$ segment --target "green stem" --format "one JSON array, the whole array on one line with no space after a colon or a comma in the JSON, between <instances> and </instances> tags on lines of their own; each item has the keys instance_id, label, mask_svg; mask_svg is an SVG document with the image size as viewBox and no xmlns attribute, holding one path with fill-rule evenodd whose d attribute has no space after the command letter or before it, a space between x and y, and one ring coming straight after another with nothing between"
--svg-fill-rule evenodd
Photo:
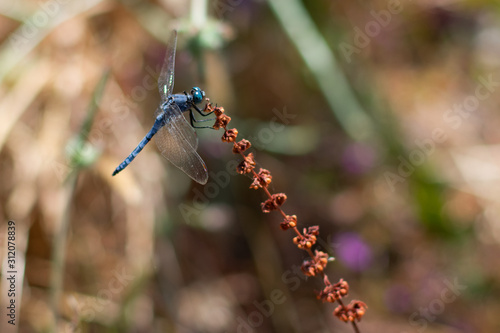
<instances>
[{"instance_id":1,"label":"green stem","mask_svg":"<svg viewBox=\"0 0 500 333\"><path fill-rule=\"evenodd\" d=\"M69 229L72 201L79 173L80 170L89 163L82 163L81 155L84 148L86 139L89 133L98 110L99 103L103 95L105 86L110 74L109 69L106 69L95 89L88 107L87 117L83 123L77 136L77 143L75 149L72 150L69 160L73 169L69 174L65 182L65 188L67 192L66 203L59 227L56 232L54 239L52 253L52 272L51 276L50 303L51 310L54 318L53 326L51 332L58 332L59 312L59 304L64 284L65 257L66 251L68 229Z\"/></svg>"},{"instance_id":2,"label":"green stem","mask_svg":"<svg viewBox=\"0 0 500 333\"><path fill-rule=\"evenodd\" d=\"M269 0L268 3L290 39L293 43L316 80L321 91L340 124L350 137L356 140L370 139L375 131L371 120L358 102L355 95L337 62L335 55L329 48L325 40L321 35L301 2L297 0Z\"/></svg>"},{"instance_id":3,"label":"green stem","mask_svg":"<svg viewBox=\"0 0 500 333\"><path fill-rule=\"evenodd\" d=\"M58 332L59 312L59 303L63 288L63 282L65 264L64 260L66 252L67 234L70 221L71 204L78 176L77 171L71 172L66 181L67 200L60 225L55 236L53 245L52 260L51 291L50 307L54 318L53 326L51 330L53 332Z\"/></svg>"}]
</instances>

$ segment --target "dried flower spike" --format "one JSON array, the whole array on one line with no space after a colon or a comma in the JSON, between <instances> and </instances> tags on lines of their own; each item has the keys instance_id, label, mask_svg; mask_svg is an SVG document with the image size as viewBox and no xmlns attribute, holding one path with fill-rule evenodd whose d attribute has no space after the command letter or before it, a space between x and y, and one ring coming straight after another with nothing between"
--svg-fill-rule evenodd
<instances>
[{"instance_id":1,"label":"dried flower spike","mask_svg":"<svg viewBox=\"0 0 500 333\"><path fill-rule=\"evenodd\" d=\"M231 117L228 116L224 114L219 115L221 116L216 117L216 119L214 123L213 128L217 130L221 128L226 128L230 121L231 121Z\"/></svg>"},{"instance_id":2,"label":"dried flower spike","mask_svg":"<svg viewBox=\"0 0 500 333\"><path fill-rule=\"evenodd\" d=\"M272 178L271 174L268 170L264 169L261 168L258 174L254 175L253 182L250 186L250 188L255 189L266 187L271 183Z\"/></svg>"},{"instance_id":3,"label":"dried flower spike","mask_svg":"<svg viewBox=\"0 0 500 333\"><path fill-rule=\"evenodd\" d=\"M217 130L221 128L222 128L226 129L227 125L228 125L231 119L230 117L224 114L224 112L225 112L223 107L215 107L215 108L210 104L212 103L208 103L205 107L204 112L208 113L212 112L215 114L216 118L214 123L213 128Z\"/></svg>"},{"instance_id":4,"label":"dried flower spike","mask_svg":"<svg viewBox=\"0 0 500 333\"><path fill-rule=\"evenodd\" d=\"M253 153L249 153L244 159L243 161L238 164L236 171L240 174L246 174L252 172L255 167L255 162Z\"/></svg>"},{"instance_id":5,"label":"dried flower spike","mask_svg":"<svg viewBox=\"0 0 500 333\"><path fill-rule=\"evenodd\" d=\"M333 303L340 299L348 294L349 288L349 286L347 282L342 279L340 279L340 280L337 284L327 286L318 294L317 298L322 300L324 302L328 302Z\"/></svg>"},{"instance_id":6,"label":"dried flower spike","mask_svg":"<svg viewBox=\"0 0 500 333\"><path fill-rule=\"evenodd\" d=\"M280 227L282 230L286 230L290 228L293 228L297 226L297 219L296 215L291 215L293 216L287 215L285 219L280 223Z\"/></svg>"},{"instance_id":7,"label":"dried flower spike","mask_svg":"<svg viewBox=\"0 0 500 333\"><path fill-rule=\"evenodd\" d=\"M322 273L326 267L328 260L328 254L325 253L321 251L316 250L314 258L305 259L301 267L301 269L305 275L310 276L315 276Z\"/></svg>"},{"instance_id":8,"label":"dried flower spike","mask_svg":"<svg viewBox=\"0 0 500 333\"><path fill-rule=\"evenodd\" d=\"M215 111L214 108L210 102L208 102L205 106L203 110L203 113L210 113ZM208 97L206 100L208 101Z\"/></svg>"},{"instance_id":9,"label":"dried flower spike","mask_svg":"<svg viewBox=\"0 0 500 333\"><path fill-rule=\"evenodd\" d=\"M341 305L336 308L333 313L336 316L341 320L345 322L349 322L360 321L366 312L367 306L364 302L358 301L353 301L346 307Z\"/></svg>"},{"instance_id":10,"label":"dried flower spike","mask_svg":"<svg viewBox=\"0 0 500 333\"><path fill-rule=\"evenodd\" d=\"M222 107L216 107L214 108L213 109L214 113L216 117L218 117L222 116L225 112L224 108Z\"/></svg>"},{"instance_id":11,"label":"dried flower spike","mask_svg":"<svg viewBox=\"0 0 500 333\"><path fill-rule=\"evenodd\" d=\"M261 203L261 206L264 213L268 213L274 210L276 210L282 205L283 205L287 198L285 194L283 193L272 194L271 198L267 199L265 202Z\"/></svg>"},{"instance_id":12,"label":"dried flower spike","mask_svg":"<svg viewBox=\"0 0 500 333\"><path fill-rule=\"evenodd\" d=\"M303 233L303 235L297 236L293 239L294 244L298 245L299 250L300 249L309 249L316 243L317 239L317 235L319 235L319 227L317 226L312 226L307 229L304 228Z\"/></svg>"},{"instance_id":13,"label":"dried flower spike","mask_svg":"<svg viewBox=\"0 0 500 333\"><path fill-rule=\"evenodd\" d=\"M233 142L235 141L238 134L238 130L236 129L230 129L225 131L222 137L222 141L225 142Z\"/></svg>"},{"instance_id":14,"label":"dried flower spike","mask_svg":"<svg viewBox=\"0 0 500 333\"><path fill-rule=\"evenodd\" d=\"M251 143L247 140L246 139L242 139L241 141L234 143L233 149L233 153L237 154L245 152L245 151L251 147Z\"/></svg>"},{"instance_id":15,"label":"dried flower spike","mask_svg":"<svg viewBox=\"0 0 500 333\"><path fill-rule=\"evenodd\" d=\"M301 249L306 250L311 257L304 260L301 269L306 276L311 276L322 275L325 286L323 290L318 293L317 298L325 302L333 303L338 301L340 305L335 309L333 314L343 321L351 323L356 333L359 332L355 322L360 320L365 313L367 308L366 304L360 301L352 301L347 307L343 305L341 299L348 294L349 286L347 282L342 279L336 284L331 284L325 271L328 261L335 259L328 256L328 254L317 250L313 254L311 248L315 245L319 231L319 226L312 226L303 229L302 235L297 228L297 219L296 215L286 215L281 207L285 202L287 198L284 193L271 194L268 189L268 185L271 183L272 179L271 173L265 169L260 169L257 174L254 170L256 165L253 153L249 153L245 157L244 152L251 147L251 143L245 139L235 142L238 134L237 129L226 129L231 119L229 116L225 115L222 107L214 107L208 102L204 110L206 113L213 112L216 118L213 128L218 129L223 128L225 131L222 137L222 142L233 142L233 153L242 155L244 159L237 167L237 172L241 174L247 174L252 173L253 177L253 181L249 188L256 189L263 188L269 199L260 204L263 212L268 213L274 210L278 210L285 218L280 224L281 230L294 229L297 236L293 238L293 242Z\"/></svg>"}]
</instances>

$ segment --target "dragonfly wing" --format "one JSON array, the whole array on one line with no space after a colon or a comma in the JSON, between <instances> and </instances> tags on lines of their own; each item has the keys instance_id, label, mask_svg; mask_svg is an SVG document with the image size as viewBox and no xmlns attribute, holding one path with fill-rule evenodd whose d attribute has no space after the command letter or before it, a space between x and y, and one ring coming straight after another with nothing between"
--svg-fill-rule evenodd
<instances>
[{"instance_id":1,"label":"dragonfly wing","mask_svg":"<svg viewBox=\"0 0 500 333\"><path fill-rule=\"evenodd\" d=\"M174 30L167 45L165 57L159 77L158 82L158 87L162 101L166 100L168 96L172 94L174 83L175 56L177 37L177 32L178 31Z\"/></svg>"},{"instance_id":2,"label":"dragonfly wing","mask_svg":"<svg viewBox=\"0 0 500 333\"><path fill-rule=\"evenodd\" d=\"M183 136L193 148L196 151L198 147L198 139L197 135L192 126L189 125L186 120L182 124L178 125L177 130L181 132ZM171 107L175 110L166 111L169 113L181 116L185 119L182 115L182 112L178 106L174 103ZM158 107L155 112L155 118L157 118L160 114L164 112L161 107ZM181 121L178 122L181 123Z\"/></svg>"},{"instance_id":3,"label":"dragonfly wing","mask_svg":"<svg viewBox=\"0 0 500 333\"><path fill-rule=\"evenodd\" d=\"M173 102L166 111L166 122L164 126L159 129L155 136L156 143L161 153L164 157L198 183L202 184L206 184L208 177L208 172L205 164L196 151L197 144L197 136L193 129L186 120L177 105Z\"/></svg>"}]
</instances>

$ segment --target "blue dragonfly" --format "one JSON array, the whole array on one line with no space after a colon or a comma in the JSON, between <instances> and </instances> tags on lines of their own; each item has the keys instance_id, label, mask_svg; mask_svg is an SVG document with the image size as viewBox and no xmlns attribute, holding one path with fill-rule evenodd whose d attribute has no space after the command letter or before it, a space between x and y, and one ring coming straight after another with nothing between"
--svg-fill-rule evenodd
<instances>
[{"instance_id":1,"label":"blue dragonfly","mask_svg":"<svg viewBox=\"0 0 500 333\"><path fill-rule=\"evenodd\" d=\"M195 120L193 112L193 107L201 116L206 116L211 113L204 114L196 105L202 102L206 93L197 87L193 87L189 93L172 94L174 83L174 72L177 34L175 30L167 45L167 50L158 81L158 87L161 98L161 102L155 113L155 122L151 129L132 152L113 172L113 177L129 165L151 139L154 135L157 146L164 157L198 183L206 184L208 177L206 165L196 151L198 144L198 140L194 128L208 128L195 126L197 122L206 120ZM189 111L191 126L183 115L184 111Z\"/></svg>"}]
</instances>

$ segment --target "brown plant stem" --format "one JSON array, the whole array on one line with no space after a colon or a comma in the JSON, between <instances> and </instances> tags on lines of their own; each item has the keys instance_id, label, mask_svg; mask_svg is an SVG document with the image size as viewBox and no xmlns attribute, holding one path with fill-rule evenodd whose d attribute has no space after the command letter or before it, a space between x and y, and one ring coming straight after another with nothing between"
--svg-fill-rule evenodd
<instances>
[{"instance_id":1,"label":"brown plant stem","mask_svg":"<svg viewBox=\"0 0 500 333\"><path fill-rule=\"evenodd\" d=\"M289 216L280 207L285 203L287 198L284 193L271 194L268 187L272 180L272 175L268 170L261 168L258 173L255 170L256 163L254 159L253 153L244 154L251 146L250 142L244 139L238 142L236 140L238 133L237 129L226 129L231 119L226 115L222 107L214 107L208 102L205 107L204 112L216 114L216 118L213 128L217 130L223 128L225 131L221 141L233 143L233 153L242 155L243 160L237 167L237 172L241 174L252 174L253 181L249 188L256 189L261 188L268 198L261 204L262 212L267 213L273 211L277 211L283 216L284 220L280 225L282 230L292 229L297 236L292 239L298 248L307 252L311 259L304 260L301 269L306 276L314 276L321 275L325 288L319 292L317 298L330 303L338 302L339 306L337 306L333 314L341 320L345 322L350 322L353 328L356 333L360 332L356 322L361 320L366 311L367 305L360 301L353 301L346 307L340 298L347 296L349 287L346 281L342 279L336 284L331 284L325 271L327 263L333 259L328 257L326 253L317 250L313 253L312 248L316 242L319 231L319 226L312 226L303 229L302 234L297 227L297 219L296 215Z\"/></svg>"}]
</instances>

